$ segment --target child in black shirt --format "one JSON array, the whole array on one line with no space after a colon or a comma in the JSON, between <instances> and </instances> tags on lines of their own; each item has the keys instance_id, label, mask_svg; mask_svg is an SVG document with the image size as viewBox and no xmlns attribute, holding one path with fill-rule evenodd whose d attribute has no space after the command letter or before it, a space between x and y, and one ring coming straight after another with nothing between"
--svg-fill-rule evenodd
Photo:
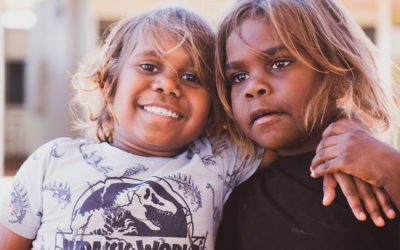
<instances>
[{"instance_id":1,"label":"child in black shirt","mask_svg":"<svg viewBox=\"0 0 400 250\"><path fill-rule=\"evenodd\" d=\"M220 25L217 40L217 67L221 77L216 77L219 95L231 120L227 128L240 146L251 152L257 144L277 152L278 158L274 164L258 173L235 190L226 204L216 249L400 249L400 223L398 219L388 221L384 227L375 227L369 218L365 223L355 220L345 202L343 194L339 193L336 202L330 207L320 206L322 181L310 177L310 166L323 132L329 123L341 117L351 118L355 112L364 115L372 127L383 130L394 127L398 120L399 112L392 96L382 88L374 52L374 47L356 23L332 0L308 1L266 0L244 0L237 3Z\"/></svg>"}]
</instances>

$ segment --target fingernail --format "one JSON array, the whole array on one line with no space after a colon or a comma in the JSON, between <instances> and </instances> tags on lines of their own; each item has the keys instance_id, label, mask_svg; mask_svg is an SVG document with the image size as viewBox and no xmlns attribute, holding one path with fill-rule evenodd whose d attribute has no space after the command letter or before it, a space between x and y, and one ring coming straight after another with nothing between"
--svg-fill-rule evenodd
<instances>
[{"instance_id":1,"label":"fingernail","mask_svg":"<svg viewBox=\"0 0 400 250\"><path fill-rule=\"evenodd\" d=\"M358 219L362 221L366 220L366 214L364 212L360 212L358 215Z\"/></svg>"},{"instance_id":2,"label":"fingernail","mask_svg":"<svg viewBox=\"0 0 400 250\"><path fill-rule=\"evenodd\" d=\"M395 218L396 216L396 214L394 210L392 209L391 208L388 212L388 217L391 218Z\"/></svg>"},{"instance_id":3,"label":"fingernail","mask_svg":"<svg viewBox=\"0 0 400 250\"><path fill-rule=\"evenodd\" d=\"M313 171L311 171L311 177L315 178L313 177L315 177L315 172Z\"/></svg>"},{"instance_id":4,"label":"fingernail","mask_svg":"<svg viewBox=\"0 0 400 250\"><path fill-rule=\"evenodd\" d=\"M382 217L378 217L377 220L377 222L379 226L383 226L385 223Z\"/></svg>"}]
</instances>

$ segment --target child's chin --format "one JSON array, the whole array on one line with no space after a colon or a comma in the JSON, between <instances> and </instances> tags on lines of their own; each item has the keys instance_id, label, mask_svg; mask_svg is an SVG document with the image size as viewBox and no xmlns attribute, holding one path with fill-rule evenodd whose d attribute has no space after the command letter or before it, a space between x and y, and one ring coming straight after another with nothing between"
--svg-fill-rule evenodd
<instances>
[{"instance_id":1,"label":"child's chin","mask_svg":"<svg viewBox=\"0 0 400 250\"><path fill-rule=\"evenodd\" d=\"M257 144L265 148L275 150L279 149L285 146L281 143L284 141L284 138L280 138L279 136L268 136L263 135L265 136L259 136L256 138L252 138Z\"/></svg>"}]
</instances>

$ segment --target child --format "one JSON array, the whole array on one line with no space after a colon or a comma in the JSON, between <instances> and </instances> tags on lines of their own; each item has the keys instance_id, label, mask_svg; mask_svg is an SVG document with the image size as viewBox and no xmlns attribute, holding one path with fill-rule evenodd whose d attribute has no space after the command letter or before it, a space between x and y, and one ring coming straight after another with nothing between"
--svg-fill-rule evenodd
<instances>
[{"instance_id":1,"label":"child","mask_svg":"<svg viewBox=\"0 0 400 250\"><path fill-rule=\"evenodd\" d=\"M318 205L322 180L310 178L310 166L323 131L329 123L342 116L350 118L352 113L361 113L371 120L373 125L388 128L394 125L398 112L391 96L382 91L373 53L373 46L360 29L333 0L308 1L304 0L244 0L238 2L222 21L217 37L217 87L224 106L230 118L228 129L239 145L251 152L258 145L277 151L278 160L255 175L234 190L226 204L216 249L400 249L400 223L398 218L388 222L385 227L374 227L372 221L362 222L354 220L342 194L338 195L336 202L328 208Z\"/></svg>"},{"instance_id":2,"label":"child","mask_svg":"<svg viewBox=\"0 0 400 250\"><path fill-rule=\"evenodd\" d=\"M136 17L125 19L112 29L100 55L93 63L83 66L77 75L75 83L81 103L89 112L90 119L94 125L97 140L61 138L45 144L29 157L16 176L12 190L1 204L0 213L1 223L16 233L2 229L0 249L29 249L31 242L34 249L213 249L223 203L233 188L251 175L259 164L263 150L258 150L252 163L249 156L239 157L238 147L224 139L214 140L210 135L221 136L223 117L215 88L214 61L215 35L209 25L194 13L180 8L169 8L150 12Z\"/></svg>"},{"instance_id":3,"label":"child","mask_svg":"<svg viewBox=\"0 0 400 250\"><path fill-rule=\"evenodd\" d=\"M365 131L358 123L348 120L340 120L328 126L323 135L324 139L319 144L316 151L316 155L312 162L312 176L316 178L328 173L336 173L340 171L356 176L370 183L379 187L383 186L390 196L393 202L400 208L400 151L394 148L388 144L380 141ZM363 145L361 147L356 145Z\"/></svg>"},{"instance_id":4,"label":"child","mask_svg":"<svg viewBox=\"0 0 400 250\"><path fill-rule=\"evenodd\" d=\"M90 116L89 129L94 124L96 140L62 138L52 141L39 148L23 165L17 175L11 192L2 203L0 218L2 223L16 233L4 228L0 241L0 249L26 249L32 244L34 249L213 249L216 231L220 219L222 206L232 189L252 174L261 160L262 149L253 150L251 158L248 154L240 154L238 147L223 138L222 131L224 119L215 89L213 64L215 37L209 26L195 14L180 8L172 8L150 12L137 17L126 19L113 28L97 60L83 67L76 77L77 99ZM216 137L205 137L211 134Z\"/></svg>"}]
</instances>

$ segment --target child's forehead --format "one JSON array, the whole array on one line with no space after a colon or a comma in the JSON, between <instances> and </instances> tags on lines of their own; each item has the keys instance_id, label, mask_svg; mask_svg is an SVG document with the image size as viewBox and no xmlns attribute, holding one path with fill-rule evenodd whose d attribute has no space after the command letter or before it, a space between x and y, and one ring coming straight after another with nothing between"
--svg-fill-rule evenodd
<instances>
[{"instance_id":1,"label":"child's forehead","mask_svg":"<svg viewBox=\"0 0 400 250\"><path fill-rule=\"evenodd\" d=\"M156 39L152 39L146 38L138 40L134 46L133 51L131 51L135 54L147 54L157 56L163 56L173 52L174 51L178 49L180 49L178 50L184 49L187 54L187 52L183 47L184 40L180 41L168 37L164 37L160 36L160 37Z\"/></svg>"},{"instance_id":2,"label":"child's forehead","mask_svg":"<svg viewBox=\"0 0 400 250\"><path fill-rule=\"evenodd\" d=\"M235 28L230 33L226 42L227 49L227 53L230 54L230 51L239 49L245 47L253 53L268 56L275 54L280 54L283 52L289 52L287 48L283 42L278 35L274 28L271 24L267 23L261 18L249 18L244 20Z\"/></svg>"},{"instance_id":3,"label":"child's forehead","mask_svg":"<svg viewBox=\"0 0 400 250\"><path fill-rule=\"evenodd\" d=\"M141 57L141 56L145 57L164 58L170 55L176 55L178 52L181 57L185 57L187 61L193 62L193 56L189 52L185 45L185 40L183 39L180 41L176 39L166 36L159 36L158 38L154 39L147 38L143 39L137 41L135 45L131 50L130 57Z\"/></svg>"}]
</instances>

